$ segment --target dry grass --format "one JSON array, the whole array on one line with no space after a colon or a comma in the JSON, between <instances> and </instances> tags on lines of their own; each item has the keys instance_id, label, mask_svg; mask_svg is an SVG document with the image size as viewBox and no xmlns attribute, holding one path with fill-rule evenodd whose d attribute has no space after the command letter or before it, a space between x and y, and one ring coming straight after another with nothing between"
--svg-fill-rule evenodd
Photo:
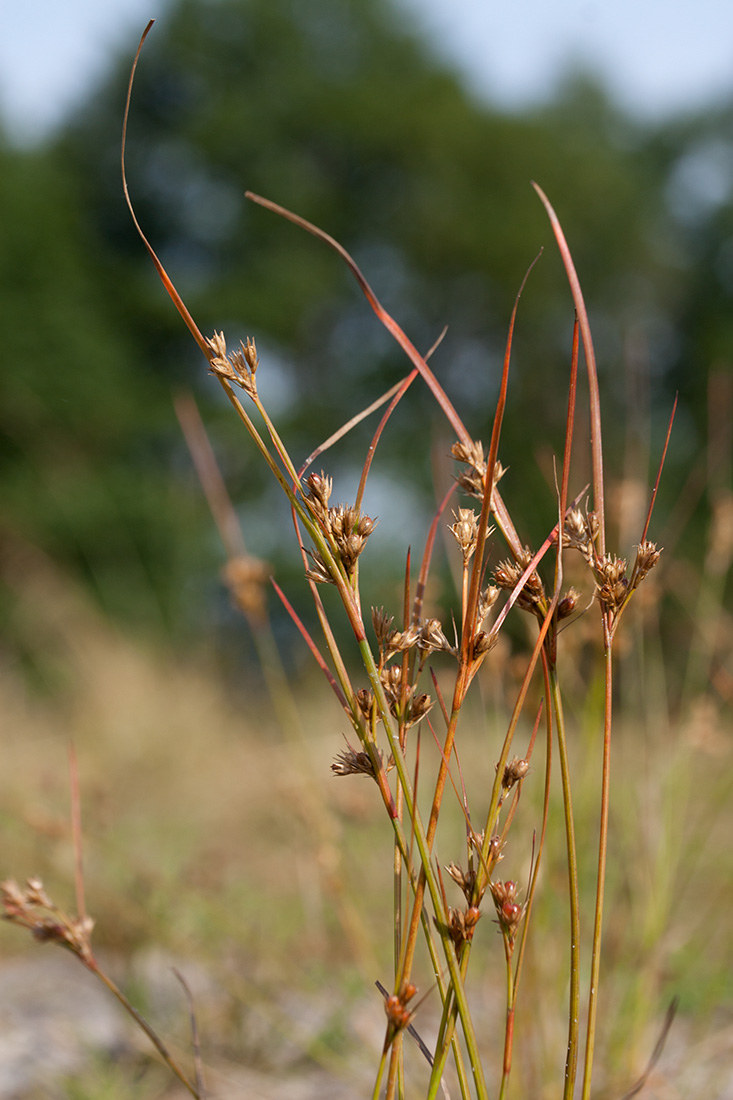
<instances>
[{"instance_id":1,"label":"dry grass","mask_svg":"<svg viewBox=\"0 0 733 1100\"><path fill-rule=\"evenodd\" d=\"M262 1095L297 1096L296 1080L322 1096L366 1092L369 1064L379 1049L382 1009L371 982L389 976L388 933L391 882L384 869L390 841L366 781L338 782L328 768L341 743L339 719L311 684L305 690L310 768L305 772L260 700L244 709L218 679L213 661L156 652L105 621L82 592L40 555L17 549L5 556L4 577L13 590L12 624L25 643L26 666L5 667L0 688L6 765L0 776L5 873L21 878L31 871L44 879L51 895L71 905L73 866L66 748L72 738L80 759L89 908L97 922L95 941L141 1007L184 1049L188 1044L185 1006L169 970L176 964L195 986L206 1062L217 1069L209 1084L223 1097L261 1089ZM733 823L731 751L727 726L710 698L699 698L676 729L653 721L625 715L619 721L604 983L607 1001L599 1063L610 1068L608 1096L617 1095L650 1053L660 1004L674 992L682 994L682 1010L648 1095L671 1100L688 1095L728 1096L733 1068L732 998L726 959L733 957L733 933L728 920L714 918L733 907L728 840ZM519 1029L519 1080L535 1097L555 1095L543 1082L555 1078L565 1024L553 1009L566 981L566 960L541 950L530 951L525 998L540 1008L541 1028ZM118 1023L112 1038L128 1052L116 1067L102 1039L95 1057L82 1044L83 1071L55 1073L61 1096L129 1096L130 1070L144 1074L137 1096L161 1096L170 1087L130 1028ZM575 791L579 831L596 829L595 740L580 714L572 745L582 782ZM495 976L501 937L487 935L477 960L481 1021L490 1035L501 1022L501 992ZM534 935L541 946L565 920L561 859L546 864ZM6 926L0 939L4 962L25 957L40 1003L60 981L47 957ZM490 781L491 763L477 715L461 753L471 789ZM363 942L348 941L333 902L333 872L360 915ZM327 844L309 828L308 807L314 783L331 807L334 832ZM528 827L538 818L536 791L528 784L521 809ZM429 1036L437 1025L434 993L421 1010L420 1026ZM88 983L83 974L65 973L65 987ZM461 835L458 815L449 831Z\"/></svg>"}]
</instances>

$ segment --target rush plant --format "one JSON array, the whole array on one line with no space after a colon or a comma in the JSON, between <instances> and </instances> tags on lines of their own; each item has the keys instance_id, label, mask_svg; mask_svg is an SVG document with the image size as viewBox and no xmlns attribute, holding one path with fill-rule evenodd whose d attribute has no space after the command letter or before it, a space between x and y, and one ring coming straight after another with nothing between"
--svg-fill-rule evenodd
<instances>
[{"instance_id":1,"label":"rush plant","mask_svg":"<svg viewBox=\"0 0 733 1100\"><path fill-rule=\"evenodd\" d=\"M294 612L285 594L275 587L323 673L351 732L331 768L343 782L370 781L383 808L394 846L393 971L391 989L384 989L384 1038L374 1077L373 1098L413 1095L404 1043L411 1034L430 1066L427 1100L441 1092L450 1059L462 1098L508 1097L512 1070L515 1023L551 811L551 764L559 760L567 886L569 967L564 1080L558 1081L556 1096L590 1098L597 1024L609 820L615 643L633 595L661 557L648 535L664 454L632 559L607 546L600 398L593 343L583 296L568 244L551 203L538 184L533 186L548 216L571 289L575 319L569 362L564 444L556 475L555 524L538 547L528 547L520 537L521 517L512 515L501 494L500 446L519 293L511 316L496 411L481 440L463 422L430 366L385 308L348 252L323 230L267 199L248 192L251 201L313 235L343 260L373 311L407 356L410 371L366 412L385 407L366 455L355 499L346 504L332 502L338 472L313 467L334 441L366 416L360 413L302 464L290 454L257 391L259 359L253 338L230 350L223 332L203 336L139 225L128 194L124 165L127 95L122 165L125 196L136 226L167 291L257 452L289 503L305 582L310 587L321 636L320 642ZM394 410L415 381L427 385L454 435L455 481L435 512L420 561L415 566L408 553L401 607L372 609L360 583L360 561L377 523L362 506L376 451ZM558 661L565 637L583 612L595 618L604 688L597 724L600 762L600 793L595 901L589 913L582 912L570 761ZM510 615L527 616L535 631L506 728L486 735L496 777L479 804L463 784L458 747L467 700ZM498 1081L486 1079L487 1036L479 1031L472 1008L471 961L476 937L498 927L504 954L505 1019ZM5 884L5 915L43 938L58 940L94 971L87 916L81 909L79 922L60 918L38 882L25 889ZM501 861L510 862L513 826L522 789L529 780L544 787L536 837L520 841L534 853L527 886L503 874ZM450 621L441 621L427 604L426 591L440 524L449 527L461 582ZM440 1003L440 1023L431 1042L418 1030L415 961L420 940L427 951ZM591 485L576 484L574 461L581 347L586 369L590 427ZM320 591L324 585L334 587L360 661L358 678L351 673L354 653L343 653ZM464 832L463 851L445 850L441 825L450 800L458 805ZM566 561L573 554L583 565L592 597L582 603L578 591L565 583ZM530 690L540 681L543 702L520 745ZM438 747L436 773L425 775L420 736L433 738ZM452 667L448 690L430 663L435 654L443 654ZM174 1066L192 1095L202 1096L201 1085ZM505 557L491 568L488 555L499 540ZM51 915L38 923L32 912L40 906ZM430 792L422 810L416 789ZM589 946L589 961L580 958L583 941Z\"/></svg>"}]
</instances>

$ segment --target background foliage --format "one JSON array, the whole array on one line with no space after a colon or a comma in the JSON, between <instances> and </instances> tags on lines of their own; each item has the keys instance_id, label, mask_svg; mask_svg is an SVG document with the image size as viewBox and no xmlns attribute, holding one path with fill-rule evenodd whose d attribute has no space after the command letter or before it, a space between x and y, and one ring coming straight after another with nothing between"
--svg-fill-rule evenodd
<instances>
[{"instance_id":1,"label":"background foliage","mask_svg":"<svg viewBox=\"0 0 733 1100\"><path fill-rule=\"evenodd\" d=\"M550 233L528 182L537 178L559 209L594 321L611 447L636 446L636 478L647 478L645 439L651 423L654 456L676 389L682 402L660 509L692 558L702 555L711 480L723 485L730 470L701 469L711 413L721 432L730 400L732 229L730 109L646 127L621 114L588 75L574 75L542 109L508 116L469 99L455 74L440 67L384 0L353 5L317 0L305 7L285 0L182 0L156 28L142 59L132 110L128 171L140 218L205 333L223 326L231 343L249 333L260 346L262 384L294 452L305 455L335 427L398 378L406 367L337 261L313 241L244 201L245 187L264 193L318 223L344 242L418 347L428 348L446 323L449 331L434 364L459 407L472 406L471 430L486 435L511 303L524 271ZM45 147L24 152L2 147L1 304L6 363L0 419L4 525L85 575L107 610L180 637L215 595L207 581L218 555L171 409L170 390L191 385L206 408L227 481L247 520L256 514L267 486L252 477L246 448L155 278L123 206L119 176L119 132L129 56L124 56L89 101ZM537 492L537 527L522 533L530 540L546 529L553 506L551 456L559 441L522 431L527 423L559 423L569 342L570 300L552 248L532 276L521 307L503 462L512 468L506 492ZM389 482L393 512L418 533L432 494L431 452L444 453L449 442L434 435L435 411L426 392L415 393L383 446L381 473ZM282 530L276 519L246 525L255 551L276 558ZM340 471L351 469L370 429L365 426L338 456ZM367 505L390 527L379 490ZM675 500L687 485L682 516L674 512Z\"/></svg>"}]
</instances>

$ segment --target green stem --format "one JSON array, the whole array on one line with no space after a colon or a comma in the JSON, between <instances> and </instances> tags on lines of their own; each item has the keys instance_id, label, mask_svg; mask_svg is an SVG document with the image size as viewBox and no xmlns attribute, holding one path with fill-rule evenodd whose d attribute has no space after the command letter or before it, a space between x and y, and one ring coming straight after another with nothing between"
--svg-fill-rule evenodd
<instances>
[{"instance_id":1,"label":"green stem","mask_svg":"<svg viewBox=\"0 0 733 1100\"><path fill-rule=\"evenodd\" d=\"M590 1094L596 1027L598 986L600 967L603 909L608 840L612 698L612 647L607 627L604 623L606 635L605 656L605 686L604 731L600 829L597 886L588 1009L588 1018L582 1094L582 1100L589 1100Z\"/></svg>"},{"instance_id":2,"label":"green stem","mask_svg":"<svg viewBox=\"0 0 733 1100\"><path fill-rule=\"evenodd\" d=\"M568 1039L563 1100L572 1100L577 1072L579 1035L580 981L580 927L579 882L567 743L561 692L559 686L555 664L549 667L549 675L552 704L556 719L558 745L561 773L567 850L570 915L570 979Z\"/></svg>"},{"instance_id":3,"label":"green stem","mask_svg":"<svg viewBox=\"0 0 733 1100\"><path fill-rule=\"evenodd\" d=\"M422 906L425 885L427 884L435 914L443 915L443 903L438 881L431 862L431 852L414 795L397 734L394 730L389 707L370 647L364 637L359 644L363 662L376 698L378 708L382 716L401 785L403 789L408 817L413 825L415 838L421 860L421 872L413 905ZM440 927L440 931L444 952L461 1021L478 1100L488 1100L488 1094L476 1036L454 945L447 928ZM393 828L400 824L393 818Z\"/></svg>"},{"instance_id":4,"label":"green stem","mask_svg":"<svg viewBox=\"0 0 733 1100\"><path fill-rule=\"evenodd\" d=\"M499 1100L506 1100L506 1097L511 1069L514 1026L514 1006L515 992L512 971L512 956L505 938L507 995L507 1008L504 1051L502 1067L502 1078L499 1096Z\"/></svg>"},{"instance_id":5,"label":"green stem","mask_svg":"<svg viewBox=\"0 0 733 1100\"><path fill-rule=\"evenodd\" d=\"M381 1084L387 1060L388 1048L385 1048L382 1053L372 1095L372 1100L379 1100Z\"/></svg>"}]
</instances>

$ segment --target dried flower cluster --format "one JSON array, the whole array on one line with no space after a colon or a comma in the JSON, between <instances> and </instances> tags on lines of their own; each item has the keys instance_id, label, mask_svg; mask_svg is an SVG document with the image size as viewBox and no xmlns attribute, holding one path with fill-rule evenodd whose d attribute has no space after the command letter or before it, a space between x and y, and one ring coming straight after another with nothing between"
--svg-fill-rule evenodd
<instances>
[{"instance_id":1,"label":"dried flower cluster","mask_svg":"<svg viewBox=\"0 0 733 1100\"><path fill-rule=\"evenodd\" d=\"M430 618L407 628L404 632L394 630L390 632L386 640L387 650L392 653L402 652L417 647L425 656L436 651L443 651L455 655L457 650L447 639L438 620L434 618Z\"/></svg>"},{"instance_id":2,"label":"dried flower cluster","mask_svg":"<svg viewBox=\"0 0 733 1100\"><path fill-rule=\"evenodd\" d=\"M571 509L566 516L563 533L563 546L578 550L590 567L595 579L596 596L609 625L612 629L631 594L659 561L661 553L653 542L645 540L639 544L633 568L629 578L627 561L611 554L600 557L596 554L595 543L599 528L598 518L594 512L583 513L580 509ZM572 588L564 599L574 601L558 608L558 619L571 614L577 602L577 594Z\"/></svg>"},{"instance_id":3,"label":"dried flower cluster","mask_svg":"<svg viewBox=\"0 0 733 1100\"><path fill-rule=\"evenodd\" d=\"M227 353L226 342L223 332L215 332L207 343L214 355L210 360L210 372L244 389L254 399L258 398L255 377L259 362L254 341L248 337L246 342L240 342L240 347L232 353Z\"/></svg>"},{"instance_id":4,"label":"dried flower cluster","mask_svg":"<svg viewBox=\"0 0 733 1100\"><path fill-rule=\"evenodd\" d=\"M507 559L499 563L494 572L494 583L500 589L512 591L517 587L524 572L531 562L533 555L529 548L525 547L521 555L514 561ZM533 571L525 581L517 600L517 606L525 610L537 613L545 599L544 587L537 572Z\"/></svg>"},{"instance_id":5,"label":"dried flower cluster","mask_svg":"<svg viewBox=\"0 0 733 1100\"><path fill-rule=\"evenodd\" d=\"M41 881L35 878L28 878L23 889L12 879L0 883L0 891L2 895L3 919L29 929L35 939L42 943L54 942L70 950L84 961L90 961L92 957L90 938L94 923L91 917L70 917L59 909L47 895Z\"/></svg>"},{"instance_id":6,"label":"dried flower cluster","mask_svg":"<svg viewBox=\"0 0 733 1100\"><path fill-rule=\"evenodd\" d=\"M529 764L528 760L515 757L505 765L502 778L502 791L506 794L512 789L514 785L525 778L529 770Z\"/></svg>"},{"instance_id":7,"label":"dried flower cluster","mask_svg":"<svg viewBox=\"0 0 733 1100\"><path fill-rule=\"evenodd\" d=\"M460 950L461 946L472 939L477 924L482 915L481 910L476 906L467 906L465 910L456 909L452 907L448 907L448 931L457 949Z\"/></svg>"},{"instance_id":8,"label":"dried flower cluster","mask_svg":"<svg viewBox=\"0 0 733 1100\"><path fill-rule=\"evenodd\" d=\"M358 559L377 523L375 519L362 514L355 507L346 505L328 506L332 488L332 480L322 473L311 474L306 482L307 489L306 498L311 510L335 551L349 577L353 577ZM315 566L306 572L310 579L320 582L333 582L332 577L322 557L316 550L310 553Z\"/></svg>"},{"instance_id":9,"label":"dried flower cluster","mask_svg":"<svg viewBox=\"0 0 733 1100\"><path fill-rule=\"evenodd\" d=\"M511 880L504 882L498 880L490 883L490 890L494 901L497 914L497 922L504 937L506 946L509 953L513 950L517 933L524 911L524 906L517 901L517 884Z\"/></svg>"},{"instance_id":10,"label":"dried flower cluster","mask_svg":"<svg viewBox=\"0 0 733 1100\"><path fill-rule=\"evenodd\" d=\"M486 485L487 466L482 443L474 440L470 445L459 441L451 447L451 455L458 461L465 464L468 468L459 475L457 480L459 488L468 495L483 501ZM496 462L494 471L493 484L496 485L505 472L500 462Z\"/></svg>"},{"instance_id":11,"label":"dried flower cluster","mask_svg":"<svg viewBox=\"0 0 733 1100\"><path fill-rule=\"evenodd\" d=\"M365 751L357 751L350 746L338 754L336 759L331 765L331 770L335 775L342 776L353 774L360 774L376 779L376 770L371 756ZM379 747L374 746L373 750L383 769L389 771L395 765L392 759L385 763L385 755Z\"/></svg>"},{"instance_id":12,"label":"dried flower cluster","mask_svg":"<svg viewBox=\"0 0 733 1100\"><path fill-rule=\"evenodd\" d=\"M407 1005L414 997L418 988L412 983L406 982L401 985L399 993L388 996L385 1000L385 1010L388 1020L388 1033L385 1042L385 1050L391 1044L396 1033L408 1027L414 1017L414 1012L408 1009Z\"/></svg>"},{"instance_id":13,"label":"dried flower cluster","mask_svg":"<svg viewBox=\"0 0 733 1100\"><path fill-rule=\"evenodd\" d=\"M578 550L585 559L588 564L592 567L595 561L595 544L600 528L598 517L594 512L583 513L580 509L575 508L568 511L565 518L563 533L563 546Z\"/></svg>"}]
</instances>

